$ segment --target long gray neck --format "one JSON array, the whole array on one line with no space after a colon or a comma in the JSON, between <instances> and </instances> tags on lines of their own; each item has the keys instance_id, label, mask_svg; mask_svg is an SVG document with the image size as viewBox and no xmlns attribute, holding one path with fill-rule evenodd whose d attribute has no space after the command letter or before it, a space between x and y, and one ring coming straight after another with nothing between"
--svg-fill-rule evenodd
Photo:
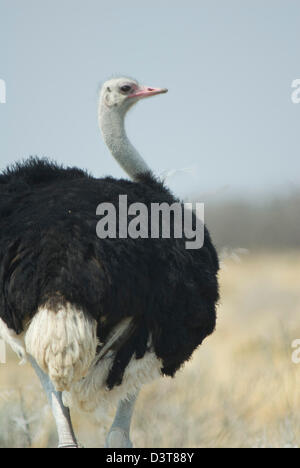
<instances>
[{"instance_id":1,"label":"long gray neck","mask_svg":"<svg viewBox=\"0 0 300 468\"><path fill-rule=\"evenodd\" d=\"M129 140L126 133L124 121L125 119L125 113L122 114L118 108L109 108L104 104L99 107L99 124L105 142L113 156L129 176L132 180L137 180L139 175L150 171L149 167Z\"/></svg>"}]
</instances>

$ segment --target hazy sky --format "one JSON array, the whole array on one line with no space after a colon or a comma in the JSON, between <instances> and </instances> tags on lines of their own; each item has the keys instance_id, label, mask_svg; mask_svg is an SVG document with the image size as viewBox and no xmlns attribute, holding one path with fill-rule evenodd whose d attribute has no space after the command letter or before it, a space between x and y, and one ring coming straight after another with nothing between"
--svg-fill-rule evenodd
<instances>
[{"instance_id":1,"label":"hazy sky","mask_svg":"<svg viewBox=\"0 0 300 468\"><path fill-rule=\"evenodd\" d=\"M217 192L228 186L227 193L255 194L279 190L287 191L300 184L300 104L296 105L291 102L291 82L300 77L299 47L300 41L300 0L147 0L114 1L89 0L0 0L0 79L5 80L7 88L7 103L0 105L0 168L29 155L48 156L65 164L85 167L97 176L111 174L120 178L123 174L104 146L97 125L97 98L99 85L112 75L129 75L150 86L169 87L169 93L138 104L128 117L127 127L132 140L156 173L171 169L189 168L192 174L178 174L168 183L181 196L190 191Z\"/></svg>"}]
</instances>

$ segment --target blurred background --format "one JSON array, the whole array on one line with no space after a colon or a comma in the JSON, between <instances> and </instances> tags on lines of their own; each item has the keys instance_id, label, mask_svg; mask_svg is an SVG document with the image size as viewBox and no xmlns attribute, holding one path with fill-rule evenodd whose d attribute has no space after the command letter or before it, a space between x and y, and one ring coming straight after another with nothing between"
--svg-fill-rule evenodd
<instances>
[{"instance_id":1,"label":"blurred background","mask_svg":"<svg viewBox=\"0 0 300 468\"><path fill-rule=\"evenodd\" d=\"M137 447L281 447L300 446L300 367L292 362L292 342L300 337L300 214L300 142L299 138L300 106L292 102L292 84L300 75L298 55L300 3L292 0L187 0L184 5L178 0L143 1L54 0L50 2L34 0L0 0L0 79L6 83L6 104L0 104L0 170L30 155L46 156L66 165L85 167L97 177L105 175L125 177L102 142L97 124L97 105L99 85L112 76L129 75L150 86L169 87L169 93L141 103L128 115L127 126L130 137L157 175L167 176L166 183L184 200L204 201L206 221L220 254L222 268L220 274L221 296L217 329L174 380L164 379L145 388L138 403L133 426L133 439ZM28 365L20 367L8 350L8 364L0 364L0 446L54 446L56 442L52 419L38 383ZM101 427L92 426L84 415L74 415L76 429L85 446L103 446L103 437L113 415L109 411Z\"/></svg>"}]
</instances>

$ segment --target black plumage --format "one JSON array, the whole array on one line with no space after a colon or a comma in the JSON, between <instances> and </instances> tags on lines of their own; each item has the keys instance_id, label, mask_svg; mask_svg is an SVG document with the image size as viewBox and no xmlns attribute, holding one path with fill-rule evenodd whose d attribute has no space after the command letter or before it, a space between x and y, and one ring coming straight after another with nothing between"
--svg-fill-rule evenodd
<instances>
[{"instance_id":1,"label":"black plumage","mask_svg":"<svg viewBox=\"0 0 300 468\"><path fill-rule=\"evenodd\" d=\"M96 208L100 203L111 202L117 207L120 193L128 196L128 203L141 202L149 206L153 202L172 204L176 200L166 187L149 173L140 176L137 182L107 178L97 179L82 170L62 167L47 160L33 158L9 168L0 175L0 316L9 328L21 334L27 321L34 316L40 306L49 305L54 309L65 301L77 306L96 320L98 324L98 338L104 344L112 329L124 318L133 317L132 324L126 338L119 344L107 382L109 389L121 383L124 371L133 355L140 359L146 354L150 334L156 355L162 359L164 374L172 376L191 355L197 346L214 330L216 321L216 304L218 300L218 261L216 252L206 229L204 246L198 250L185 250L185 239L99 239L96 234L97 217Z\"/></svg>"}]
</instances>

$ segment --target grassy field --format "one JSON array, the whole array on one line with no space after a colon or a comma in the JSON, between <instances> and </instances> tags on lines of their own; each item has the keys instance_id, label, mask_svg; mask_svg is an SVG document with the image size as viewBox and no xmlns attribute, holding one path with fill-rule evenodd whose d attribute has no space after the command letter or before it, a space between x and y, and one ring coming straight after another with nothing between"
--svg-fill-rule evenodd
<instances>
[{"instance_id":1,"label":"grassy field","mask_svg":"<svg viewBox=\"0 0 300 468\"><path fill-rule=\"evenodd\" d=\"M218 325L215 334L206 341L175 379L164 378L144 388L139 398L133 422L132 438L136 447L289 447L300 446L300 365L293 364L291 343L300 336L300 290L299 285L300 263L300 251L278 254L263 253L254 255L250 252L239 259L236 255L226 255L220 277L222 297L218 312ZM17 359L8 352L8 363L0 366L0 447L55 447L56 437L51 414L36 378L28 365L18 366ZM104 417L102 427L95 427L83 416L74 414L74 426L81 443L88 447L103 447L105 433L111 421L112 413Z\"/></svg>"}]
</instances>

